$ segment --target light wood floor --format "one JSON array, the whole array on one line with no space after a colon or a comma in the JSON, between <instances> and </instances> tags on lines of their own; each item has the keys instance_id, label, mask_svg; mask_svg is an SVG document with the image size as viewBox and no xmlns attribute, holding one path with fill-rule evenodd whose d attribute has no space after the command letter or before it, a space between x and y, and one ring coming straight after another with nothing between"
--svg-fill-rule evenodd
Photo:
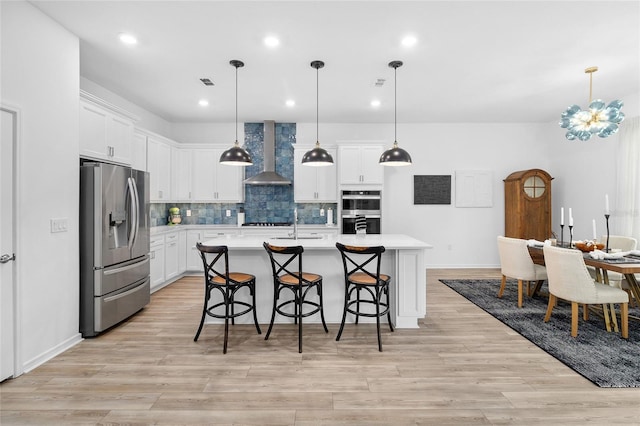
<instances>
[{"instance_id":1,"label":"light wood floor","mask_svg":"<svg viewBox=\"0 0 640 426\"><path fill-rule=\"evenodd\" d=\"M192 340L198 323L202 300L200 278L185 278L152 295L152 303L133 319L101 337L85 341L29 373L1 384L1 424L158 424L419 425L522 424L526 425L575 424L640 424L640 390L598 388L442 284L437 278L499 278L498 270L428 270L427 315L417 329L383 333L384 353L377 352L374 325L347 326L340 342L335 341L338 325L331 324L328 336L319 325L307 325L304 335L304 354L298 354L295 326L278 325L267 341L251 325L232 326L228 354L221 354L221 325L206 325L198 343Z\"/></svg>"}]
</instances>

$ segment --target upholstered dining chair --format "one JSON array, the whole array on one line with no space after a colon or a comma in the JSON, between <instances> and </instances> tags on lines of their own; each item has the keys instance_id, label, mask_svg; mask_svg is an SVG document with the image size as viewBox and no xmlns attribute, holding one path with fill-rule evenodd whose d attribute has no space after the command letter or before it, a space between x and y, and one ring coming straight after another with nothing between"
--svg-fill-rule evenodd
<instances>
[{"instance_id":1,"label":"upholstered dining chair","mask_svg":"<svg viewBox=\"0 0 640 426\"><path fill-rule=\"evenodd\" d=\"M571 302L571 336L576 338L578 331L578 305L583 303L583 319L588 319L588 305L593 304L603 305L616 303L620 304L621 324L621 334L623 338L628 338L628 305L629 297L626 292L618 288L596 282L591 276L585 264L582 252L577 250L548 246L544 246L543 250L548 277L549 299L544 321L548 322L558 298Z\"/></svg>"},{"instance_id":2,"label":"upholstered dining chair","mask_svg":"<svg viewBox=\"0 0 640 426\"><path fill-rule=\"evenodd\" d=\"M531 281L536 281L538 288L547 277L545 266L534 263L528 250L527 244L526 240L501 236L497 236L497 241L501 266L502 280L497 298L502 298L506 285L507 278L518 279L518 307L522 307L523 303L523 282L527 282L527 291Z\"/></svg>"},{"instance_id":3,"label":"upholstered dining chair","mask_svg":"<svg viewBox=\"0 0 640 426\"><path fill-rule=\"evenodd\" d=\"M635 238L631 237L615 235L609 235L609 249L618 249L623 252L634 250L637 248L637 241ZM623 275L617 272L609 271L607 274L609 284L623 289L629 293L630 290ZM607 236L603 236L601 241L606 243Z\"/></svg>"}]
</instances>

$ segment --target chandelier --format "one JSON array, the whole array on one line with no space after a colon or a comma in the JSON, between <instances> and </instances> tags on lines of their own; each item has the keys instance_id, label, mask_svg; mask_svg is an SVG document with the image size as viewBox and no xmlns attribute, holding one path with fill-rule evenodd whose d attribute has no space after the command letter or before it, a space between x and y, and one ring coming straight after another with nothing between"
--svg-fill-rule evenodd
<instances>
[{"instance_id":1,"label":"chandelier","mask_svg":"<svg viewBox=\"0 0 640 426\"><path fill-rule=\"evenodd\" d=\"M582 141L589 140L593 134L597 134L600 138L605 138L617 132L619 128L618 124L624 120L625 116L620 110L624 104L622 100L614 100L607 105L603 100L599 99L592 100L592 83L593 73L599 69L595 66L584 69L590 75L589 96L589 109L583 110L577 105L571 105L567 109L561 116L560 126L567 129L566 138L570 140L578 139Z\"/></svg>"}]
</instances>

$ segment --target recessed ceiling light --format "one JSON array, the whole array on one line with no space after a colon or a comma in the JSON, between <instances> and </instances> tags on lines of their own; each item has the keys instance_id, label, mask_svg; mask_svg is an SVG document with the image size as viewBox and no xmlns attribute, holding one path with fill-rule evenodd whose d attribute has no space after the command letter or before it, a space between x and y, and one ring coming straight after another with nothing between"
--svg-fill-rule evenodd
<instances>
[{"instance_id":1,"label":"recessed ceiling light","mask_svg":"<svg viewBox=\"0 0 640 426\"><path fill-rule=\"evenodd\" d=\"M201 107L205 107L209 105L209 101L205 99L200 99L198 103Z\"/></svg>"},{"instance_id":2,"label":"recessed ceiling light","mask_svg":"<svg viewBox=\"0 0 640 426\"><path fill-rule=\"evenodd\" d=\"M133 45L137 44L137 39L134 35L126 33L119 33L119 38L121 42L127 45Z\"/></svg>"},{"instance_id":3,"label":"recessed ceiling light","mask_svg":"<svg viewBox=\"0 0 640 426\"><path fill-rule=\"evenodd\" d=\"M370 104L371 104L372 107L378 107L382 104L381 103L379 100L375 99L373 100L372 100Z\"/></svg>"},{"instance_id":4,"label":"recessed ceiling light","mask_svg":"<svg viewBox=\"0 0 640 426\"><path fill-rule=\"evenodd\" d=\"M285 103L287 107L294 107L295 105L295 101L293 100L287 100Z\"/></svg>"},{"instance_id":5,"label":"recessed ceiling light","mask_svg":"<svg viewBox=\"0 0 640 426\"><path fill-rule=\"evenodd\" d=\"M417 41L416 37L412 36L407 36L402 39L402 45L406 47L410 47L414 46L417 42Z\"/></svg>"},{"instance_id":6,"label":"recessed ceiling light","mask_svg":"<svg viewBox=\"0 0 640 426\"><path fill-rule=\"evenodd\" d=\"M265 45L272 48L275 47L277 47L280 43L279 39L277 37L273 36L269 36L264 39L264 41Z\"/></svg>"}]
</instances>

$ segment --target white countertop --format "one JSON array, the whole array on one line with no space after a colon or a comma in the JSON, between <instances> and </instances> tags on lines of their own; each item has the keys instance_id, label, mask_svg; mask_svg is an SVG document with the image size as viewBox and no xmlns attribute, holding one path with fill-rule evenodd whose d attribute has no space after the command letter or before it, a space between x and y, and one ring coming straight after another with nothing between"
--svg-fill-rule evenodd
<instances>
[{"instance_id":1,"label":"white countertop","mask_svg":"<svg viewBox=\"0 0 640 426\"><path fill-rule=\"evenodd\" d=\"M266 231L267 230L293 232L293 225L289 226L275 226L271 227L265 226L242 226L222 224L197 225L193 224L185 225L181 224L179 225L167 225L151 227L150 230L150 234L154 235L181 230L214 230L219 229L220 231L229 230L245 230L249 231L254 230ZM323 230L332 231L339 230L338 225L328 226L321 224L299 224L297 228L303 232L320 232Z\"/></svg>"},{"instance_id":2,"label":"white countertop","mask_svg":"<svg viewBox=\"0 0 640 426\"><path fill-rule=\"evenodd\" d=\"M263 250L263 242L266 241L273 245L280 246L288 246L301 245L306 249L335 249L336 241L346 245L361 246L376 246L383 245L387 249L425 249L432 248L433 246L409 236L400 234L358 235L325 235L320 238L303 238L311 236L302 232L299 239L279 238L265 238L264 236L234 235L222 236L204 241L204 245L225 245L232 249L258 249Z\"/></svg>"}]
</instances>

